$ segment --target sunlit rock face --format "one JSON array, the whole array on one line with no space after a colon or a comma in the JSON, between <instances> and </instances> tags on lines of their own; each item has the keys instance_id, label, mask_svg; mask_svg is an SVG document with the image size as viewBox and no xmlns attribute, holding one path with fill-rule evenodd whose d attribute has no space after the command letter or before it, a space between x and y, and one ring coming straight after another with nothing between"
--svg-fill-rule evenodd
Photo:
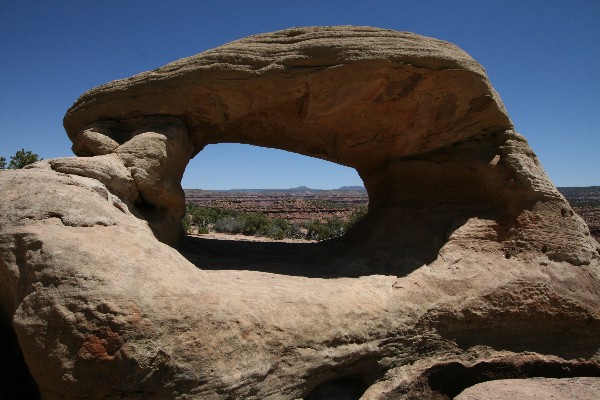
<instances>
[{"instance_id":1,"label":"sunlit rock face","mask_svg":"<svg viewBox=\"0 0 600 400\"><path fill-rule=\"evenodd\" d=\"M600 249L584 224L550 182L524 138L515 132L503 105L479 64L453 44L412 34L374 28L345 26L298 28L248 37L127 79L112 82L86 92L66 113L64 123L77 157L43 161L26 170L0 172L0 304L3 318L15 329L5 339L25 361L22 380L29 371L44 398L273 399L360 398L364 399L451 398L467 387L491 379L539 376L600 376ZM234 142L284 149L354 167L363 179L370 198L369 215L341 239L314 245L208 245L182 236L180 221L185 203L180 181L188 161L209 143Z\"/></svg>"}]
</instances>

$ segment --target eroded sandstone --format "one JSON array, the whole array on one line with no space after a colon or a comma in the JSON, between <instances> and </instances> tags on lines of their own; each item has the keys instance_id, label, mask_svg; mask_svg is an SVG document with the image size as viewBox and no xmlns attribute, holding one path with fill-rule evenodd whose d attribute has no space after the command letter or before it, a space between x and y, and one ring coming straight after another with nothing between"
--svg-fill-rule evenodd
<instances>
[{"instance_id":1,"label":"eroded sandstone","mask_svg":"<svg viewBox=\"0 0 600 400\"><path fill-rule=\"evenodd\" d=\"M569 400L592 399L600 397L600 379L585 377L583 378L566 378L560 379L552 378L510 379L487 382L479 384L466 390L459 395L455 400L500 400L508 398L518 400L550 399L554 398L558 399Z\"/></svg>"},{"instance_id":2,"label":"eroded sandstone","mask_svg":"<svg viewBox=\"0 0 600 400\"><path fill-rule=\"evenodd\" d=\"M453 44L408 33L364 27L316 27L293 29L249 37L151 71L95 88L83 95L66 114L64 122L77 157L44 161L22 171L0 173L0 304L3 318L11 323L28 368L44 398L311 399L340 395L366 399L451 398L467 387L492 378L600 376L600 246L549 180L524 138L516 132L481 66ZM224 242L209 248L192 239L181 240L184 197L180 182L187 162L207 144L237 142L285 149L354 167L364 180L370 199L369 214L342 239L313 245L275 244L238 248Z\"/></svg>"}]
</instances>

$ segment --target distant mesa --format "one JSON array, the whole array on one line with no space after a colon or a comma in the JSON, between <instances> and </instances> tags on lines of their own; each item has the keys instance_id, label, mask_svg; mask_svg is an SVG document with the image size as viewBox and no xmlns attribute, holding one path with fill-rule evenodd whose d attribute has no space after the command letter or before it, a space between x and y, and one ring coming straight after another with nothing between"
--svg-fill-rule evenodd
<instances>
[{"instance_id":1,"label":"distant mesa","mask_svg":"<svg viewBox=\"0 0 600 400\"><path fill-rule=\"evenodd\" d=\"M40 394L43 399L294 399L337 398L383 400L404 398L452 399L469 386L495 379L600 377L600 245L550 181L525 138L518 134L482 66L454 44L414 34L370 27L330 26L298 28L250 36L126 79L110 82L84 93L65 114L64 125L77 157L44 160L26 169L0 173L0 340L0 368L11 373L0 387L0 397L27 398ZM363 181L369 198L369 213L341 238L314 244L233 242L184 237L181 222L186 203L181 181L187 163L208 145L224 142L249 144L291 151L355 168Z\"/></svg>"},{"instance_id":2,"label":"distant mesa","mask_svg":"<svg viewBox=\"0 0 600 400\"><path fill-rule=\"evenodd\" d=\"M317 192L340 191L357 191L362 192L366 191L365 186L343 186L339 188L335 189L316 189L310 188L306 186L300 186L293 188L269 189L265 188L243 189L222 189L218 190L204 189L184 189L187 191L199 190L206 191L223 192L254 193L276 193L280 192L284 193L303 192Z\"/></svg>"},{"instance_id":3,"label":"distant mesa","mask_svg":"<svg viewBox=\"0 0 600 400\"><path fill-rule=\"evenodd\" d=\"M343 191L366 191L365 187L363 186L343 186L341 187L336 190Z\"/></svg>"}]
</instances>

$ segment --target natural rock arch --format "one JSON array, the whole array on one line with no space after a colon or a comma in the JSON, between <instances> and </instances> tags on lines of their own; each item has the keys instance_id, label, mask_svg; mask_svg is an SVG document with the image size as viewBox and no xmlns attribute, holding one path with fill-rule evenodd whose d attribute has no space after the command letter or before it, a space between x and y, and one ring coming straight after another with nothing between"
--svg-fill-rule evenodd
<instances>
[{"instance_id":1,"label":"natural rock arch","mask_svg":"<svg viewBox=\"0 0 600 400\"><path fill-rule=\"evenodd\" d=\"M183 194L179 183L189 158L208 144L223 142L245 143L297 152L356 168L369 192L371 221L383 215L384 222L370 229L377 241L390 238L402 242L391 246L396 251L406 248L432 261L450 228L473 216L492 218L508 255L521 250L517 241L557 259L569 259L576 263L588 262L596 250L585 238L573 233L581 228L581 221L566 230L561 209L569 207L548 179L524 139L515 132L501 100L488 81L484 69L465 52L450 43L403 32L364 27L299 28L248 37L136 76L103 85L84 94L67 112L64 123L77 155L86 156L116 153L131 172L139 193L136 200L160 239L173 244L181 237L179 220L183 212ZM546 225L563 227L556 232L534 228L535 235L517 221L520 215L540 203L547 204ZM390 224L390 214L398 223Z\"/></svg>"},{"instance_id":2,"label":"natural rock arch","mask_svg":"<svg viewBox=\"0 0 600 400\"><path fill-rule=\"evenodd\" d=\"M64 123L78 157L46 160L24 170L0 173L0 317L11 323L23 357L44 398L141 398L282 399L313 398L351 384L362 399L451 398L466 386L490 379L541 376L600 376L600 247L549 180L525 140L515 131L481 66L452 44L407 33L364 27L319 27L294 29L253 36L87 92L68 110ZM371 200L367 219L330 250L337 251L321 280L285 264L274 274L243 265L231 270L205 269L201 261L194 265L173 248L155 239L175 246L180 238L184 196L179 182L189 159L209 143L238 142L290 150L354 167L363 178Z\"/></svg>"}]
</instances>

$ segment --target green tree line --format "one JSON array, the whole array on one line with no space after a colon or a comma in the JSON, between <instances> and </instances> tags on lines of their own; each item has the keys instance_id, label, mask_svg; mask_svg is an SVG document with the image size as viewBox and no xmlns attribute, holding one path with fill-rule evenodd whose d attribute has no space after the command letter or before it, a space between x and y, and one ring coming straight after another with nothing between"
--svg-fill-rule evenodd
<instances>
[{"instance_id":1,"label":"green tree line","mask_svg":"<svg viewBox=\"0 0 600 400\"><path fill-rule=\"evenodd\" d=\"M19 169L24 167L37 161L41 160L38 154L33 153L30 151L25 151L23 148L15 153L15 155L11 156L7 166L6 157L0 157L0 169Z\"/></svg>"},{"instance_id":2,"label":"green tree line","mask_svg":"<svg viewBox=\"0 0 600 400\"><path fill-rule=\"evenodd\" d=\"M213 232L232 234L241 234L249 236L260 236L280 240L287 238L315 240L319 241L341 236L355 223L366 214L366 206L357 207L348 219L344 220L336 217L330 218L323 221L315 219L305 223L293 223L281 218L271 218L260 212L243 213L235 210L212 207L200 206L193 203L186 203L186 213L182 221L184 229L187 233L195 232L202 234Z\"/></svg>"}]
</instances>

